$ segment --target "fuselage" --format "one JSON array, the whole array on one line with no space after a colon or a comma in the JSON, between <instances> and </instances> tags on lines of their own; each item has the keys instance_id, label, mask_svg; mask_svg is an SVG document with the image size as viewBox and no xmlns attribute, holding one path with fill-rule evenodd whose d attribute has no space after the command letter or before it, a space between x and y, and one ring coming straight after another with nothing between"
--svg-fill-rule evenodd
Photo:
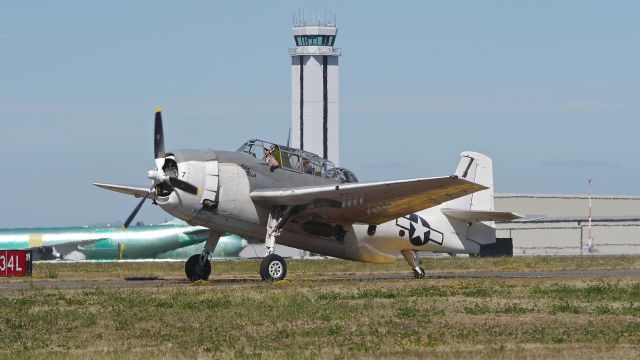
<instances>
[{"instance_id":1,"label":"fuselage","mask_svg":"<svg viewBox=\"0 0 640 360\"><path fill-rule=\"evenodd\" d=\"M172 224L133 226L124 231L119 227L80 227L0 229L0 249L46 249L59 250L63 244L77 243L78 247L65 254L47 254L52 258L62 257L66 259L83 260L148 259L163 256L168 258L169 252L182 248L203 243L208 237L209 229L204 227L194 227L186 225ZM240 252L235 250L235 243L241 247L242 239L233 236L229 237L221 237L221 250L227 247L227 253L234 257ZM212 255L216 257L224 256L224 251L218 251Z\"/></svg>"},{"instance_id":2,"label":"fuselage","mask_svg":"<svg viewBox=\"0 0 640 360\"><path fill-rule=\"evenodd\" d=\"M176 163L179 178L192 184L203 190L202 194L193 195L177 190L155 200L168 213L189 223L241 235L246 238L264 241L269 211L252 201L250 194L252 190L298 187L334 184L339 185L339 180L292 170L282 167L271 170L264 158L240 152L204 150L200 151L188 150L170 153ZM466 240L468 224L448 218L440 212L440 206L415 213L376 226L373 233L368 224L350 224L322 223L323 219L309 219L319 223L318 227L339 225L347 232L340 237L320 232L311 233L301 225L308 219L293 218L286 226L278 239L277 243L333 257L367 262L384 263L394 262L399 252L406 249L434 252L459 253L475 252L474 243Z\"/></svg>"},{"instance_id":3,"label":"fuselage","mask_svg":"<svg viewBox=\"0 0 640 360\"><path fill-rule=\"evenodd\" d=\"M226 234L220 238L214 251L211 255L211 258L217 260L228 260L241 259L240 253L248 246L248 241L234 234ZM201 253L203 248L203 243L198 243L196 244L172 250L162 253L157 256L158 259L175 259L186 260L192 255Z\"/></svg>"}]
</instances>

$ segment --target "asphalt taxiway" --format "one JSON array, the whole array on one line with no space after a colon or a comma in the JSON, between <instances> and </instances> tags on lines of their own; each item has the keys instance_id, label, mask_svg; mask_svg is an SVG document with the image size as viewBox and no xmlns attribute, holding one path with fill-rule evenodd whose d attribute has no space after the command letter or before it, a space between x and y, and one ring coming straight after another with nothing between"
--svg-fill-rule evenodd
<instances>
[{"instance_id":1,"label":"asphalt taxiway","mask_svg":"<svg viewBox=\"0 0 640 360\"><path fill-rule=\"evenodd\" d=\"M0 280L0 290L23 290L37 288L81 288L114 287L130 288L154 286L188 286L192 283L186 279L154 277L133 277L124 279L108 280L62 280L18 278ZM428 273L424 279L415 281L427 281L431 279L476 279L551 278L580 277L578 278L640 277L640 268L630 270L560 270L538 271L499 271ZM361 273L357 274L339 274L321 275L310 277L292 275L285 281L323 282L338 281L388 281L413 279L410 274L402 273ZM215 273L209 281L210 285L241 285L261 282L260 277L228 277L215 278Z\"/></svg>"}]
</instances>

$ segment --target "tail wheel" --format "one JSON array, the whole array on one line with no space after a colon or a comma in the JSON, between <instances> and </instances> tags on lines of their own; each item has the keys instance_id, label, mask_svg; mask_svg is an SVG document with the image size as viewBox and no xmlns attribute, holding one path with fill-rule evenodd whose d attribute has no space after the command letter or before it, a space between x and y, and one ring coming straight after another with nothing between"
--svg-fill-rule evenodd
<instances>
[{"instance_id":1,"label":"tail wheel","mask_svg":"<svg viewBox=\"0 0 640 360\"><path fill-rule=\"evenodd\" d=\"M280 256L275 254L271 254L262 259L260 267L260 274L263 281L275 281L282 280L286 277L287 269L286 263L284 259Z\"/></svg>"},{"instance_id":2,"label":"tail wheel","mask_svg":"<svg viewBox=\"0 0 640 360\"><path fill-rule=\"evenodd\" d=\"M425 277L425 271L421 266L418 271L418 269L414 269L413 272L413 274L415 279L421 279Z\"/></svg>"},{"instance_id":3,"label":"tail wheel","mask_svg":"<svg viewBox=\"0 0 640 360\"><path fill-rule=\"evenodd\" d=\"M202 255L200 254L195 254L190 257L185 264L185 273L187 277L190 281L204 280L208 280L211 273L211 264L208 258L202 265L200 259Z\"/></svg>"}]
</instances>

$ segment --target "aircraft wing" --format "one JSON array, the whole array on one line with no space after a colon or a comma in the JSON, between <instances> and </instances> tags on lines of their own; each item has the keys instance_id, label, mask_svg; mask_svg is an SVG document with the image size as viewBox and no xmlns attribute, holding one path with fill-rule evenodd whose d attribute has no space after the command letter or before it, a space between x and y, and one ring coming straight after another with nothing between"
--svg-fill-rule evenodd
<instances>
[{"instance_id":1,"label":"aircraft wing","mask_svg":"<svg viewBox=\"0 0 640 360\"><path fill-rule=\"evenodd\" d=\"M64 255L77 250L83 250L85 246L91 245L100 241L108 239L109 238L100 238L96 239L91 239L75 241L51 245L56 251L64 256Z\"/></svg>"},{"instance_id":2,"label":"aircraft wing","mask_svg":"<svg viewBox=\"0 0 640 360\"><path fill-rule=\"evenodd\" d=\"M266 207L285 206L301 206L305 209L299 214L306 213L329 218L333 221L349 223L380 224L407 214L435 206L454 199L479 191L486 189L485 186L454 176L448 177L423 178L406 180L366 183L358 183L271 189L258 189L251 192L250 196L253 201Z\"/></svg>"},{"instance_id":3,"label":"aircraft wing","mask_svg":"<svg viewBox=\"0 0 640 360\"><path fill-rule=\"evenodd\" d=\"M71 252L82 250L84 246L90 245L109 238L98 238L96 239L75 240L54 244L28 247L34 251L33 253L34 259L39 260L68 259L66 258Z\"/></svg>"},{"instance_id":4,"label":"aircraft wing","mask_svg":"<svg viewBox=\"0 0 640 360\"><path fill-rule=\"evenodd\" d=\"M449 217L469 222L494 221L511 221L516 220L522 218L522 216L518 214L510 212L505 212L482 210L449 209L446 208L441 210L443 214Z\"/></svg>"},{"instance_id":5,"label":"aircraft wing","mask_svg":"<svg viewBox=\"0 0 640 360\"><path fill-rule=\"evenodd\" d=\"M99 183L93 183L93 185L104 189L125 194L135 196L133 197L140 198L146 196L149 191L148 187L133 186L113 184ZM155 192L153 192L148 196L155 201L156 197Z\"/></svg>"}]
</instances>

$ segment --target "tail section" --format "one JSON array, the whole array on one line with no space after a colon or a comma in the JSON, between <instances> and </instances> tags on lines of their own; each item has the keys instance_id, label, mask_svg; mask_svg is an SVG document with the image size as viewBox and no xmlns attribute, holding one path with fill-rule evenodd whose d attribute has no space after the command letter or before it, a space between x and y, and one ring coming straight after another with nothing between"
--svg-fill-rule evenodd
<instances>
[{"instance_id":1,"label":"tail section","mask_svg":"<svg viewBox=\"0 0 640 360\"><path fill-rule=\"evenodd\" d=\"M462 152L461 159L455 174L459 177L486 186L487 189L454 200L443 205L444 209L457 211L457 214L449 213L444 213L449 219L461 238L464 247L471 253L480 253L482 246L486 244L495 243L495 223L492 221L478 222L472 221L466 218L475 217L475 212L493 212L494 208L493 169L492 160L485 155L474 152Z\"/></svg>"},{"instance_id":2,"label":"tail section","mask_svg":"<svg viewBox=\"0 0 640 360\"><path fill-rule=\"evenodd\" d=\"M496 240L495 221L511 221L522 217L516 213L495 211L494 202L493 164L490 158L482 154L474 152L463 152L455 175L470 181L486 186L487 189L452 201L443 205L442 212L450 221L462 241L462 245L469 253L508 256L512 256L512 246L511 239L503 239L499 245Z\"/></svg>"},{"instance_id":3,"label":"tail section","mask_svg":"<svg viewBox=\"0 0 640 360\"><path fill-rule=\"evenodd\" d=\"M447 204L447 207L460 209L494 211L493 167L492 160L488 156L475 152L466 151L461 154L461 159L455 173L458 177L486 186L488 189L476 193L454 200Z\"/></svg>"}]
</instances>

